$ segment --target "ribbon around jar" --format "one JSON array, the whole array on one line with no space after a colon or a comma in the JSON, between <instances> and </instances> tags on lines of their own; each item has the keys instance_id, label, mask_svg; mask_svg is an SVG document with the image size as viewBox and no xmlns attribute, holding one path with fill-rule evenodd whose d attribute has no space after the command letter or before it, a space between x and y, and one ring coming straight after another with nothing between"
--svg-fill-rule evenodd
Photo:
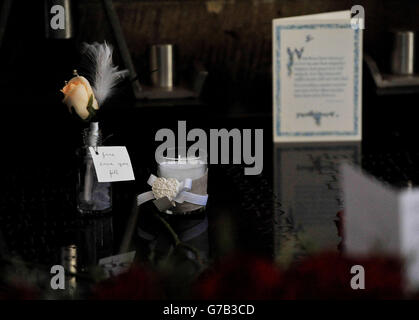
<instances>
[{"instance_id":1,"label":"ribbon around jar","mask_svg":"<svg viewBox=\"0 0 419 320\"><path fill-rule=\"evenodd\" d=\"M137 207L151 200L155 199L154 203L161 212L176 206L176 203L181 204L185 202L201 206L205 206L208 199L208 195L201 195L190 192L192 187L192 179L188 178L181 182L173 178L168 178L156 177L155 175L151 174L147 182L152 187L152 191L145 192L137 196Z\"/></svg>"}]
</instances>

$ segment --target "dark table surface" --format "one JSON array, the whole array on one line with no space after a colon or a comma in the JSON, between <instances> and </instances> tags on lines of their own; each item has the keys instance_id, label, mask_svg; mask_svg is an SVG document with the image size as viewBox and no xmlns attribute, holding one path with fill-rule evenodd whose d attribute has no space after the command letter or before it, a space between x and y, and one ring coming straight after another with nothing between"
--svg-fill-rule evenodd
<instances>
[{"instance_id":1,"label":"dark table surface","mask_svg":"<svg viewBox=\"0 0 419 320\"><path fill-rule=\"evenodd\" d=\"M81 217L75 209L75 151L80 142L80 128L74 125L60 104L48 104L42 109L30 110L20 117L16 107L2 120L5 124L9 120L12 124L2 130L5 151L8 156L2 159L3 174L1 183L0 212L0 254L5 264L10 264L11 258L22 260L30 266L48 270L53 265L62 263L63 253L70 246L77 246L78 273L83 274L89 279L89 268L96 265L99 259L126 251L136 250L139 261L149 259L150 242L140 238L137 233L137 225L146 223L150 207L137 211L132 209L136 194L150 190L146 183L149 173L155 173L154 152L159 143L154 141L155 132L161 128L171 128L176 132L177 120L187 120L187 129L198 127L207 130L211 128L264 128L264 168L262 174L255 176L245 176L243 165L209 165L209 201L205 214L186 217L168 217L169 221L175 225L200 223L206 214L209 222L208 230L188 242L199 250L202 259L207 265L232 251L263 256L276 261L292 260L316 251L337 251L340 240L335 223L337 214L342 208L339 186L339 164L343 161L360 164L371 173L390 183L401 186L411 181L415 186L419 181L419 173L414 166L419 160L419 155L409 140L411 135L396 127L381 131L364 129L364 141L351 143L293 144L278 145L272 143L272 117L267 113L221 113L222 106L193 105L185 106L141 107L131 103L120 103L118 109L110 108L101 121L106 135L112 133L106 145L126 145L132 160L136 181L113 183L113 211L103 216ZM167 241L163 236L157 243L158 252L169 248ZM158 226L154 234L165 233Z\"/></svg>"}]
</instances>

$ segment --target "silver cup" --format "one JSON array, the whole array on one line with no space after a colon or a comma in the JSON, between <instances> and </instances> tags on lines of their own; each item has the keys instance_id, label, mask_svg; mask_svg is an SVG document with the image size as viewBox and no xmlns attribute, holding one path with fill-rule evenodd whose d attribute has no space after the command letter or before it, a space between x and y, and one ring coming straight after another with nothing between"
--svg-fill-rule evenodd
<instances>
[{"instance_id":1,"label":"silver cup","mask_svg":"<svg viewBox=\"0 0 419 320\"><path fill-rule=\"evenodd\" d=\"M151 79L152 85L156 87L167 88L172 88L174 85L174 50L172 44L159 44L151 46L150 57L150 65Z\"/></svg>"},{"instance_id":2,"label":"silver cup","mask_svg":"<svg viewBox=\"0 0 419 320\"><path fill-rule=\"evenodd\" d=\"M393 45L391 59L392 57L391 66L391 70L393 74L402 75L413 75L415 70L415 31L397 31L393 33Z\"/></svg>"}]
</instances>

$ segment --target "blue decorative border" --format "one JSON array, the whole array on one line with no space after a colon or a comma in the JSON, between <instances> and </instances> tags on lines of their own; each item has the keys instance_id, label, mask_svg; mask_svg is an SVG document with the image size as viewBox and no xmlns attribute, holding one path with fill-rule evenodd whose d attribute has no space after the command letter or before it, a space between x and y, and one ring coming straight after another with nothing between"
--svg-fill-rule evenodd
<instances>
[{"instance_id":1,"label":"blue decorative border","mask_svg":"<svg viewBox=\"0 0 419 320\"><path fill-rule=\"evenodd\" d=\"M358 104L359 96L359 80L358 82L359 74L359 29L354 30L354 131L332 131L310 132L281 132L280 127L280 33L281 29L291 30L294 29L313 29L317 28L336 29L346 29L351 28L351 24L311 24L309 25L294 25L276 26L276 40L277 44L276 53L276 71L277 73L276 94L275 98L276 102L276 130L277 136L326 136L330 135L349 136L357 135L359 132L359 123L358 114L359 102Z\"/></svg>"}]
</instances>

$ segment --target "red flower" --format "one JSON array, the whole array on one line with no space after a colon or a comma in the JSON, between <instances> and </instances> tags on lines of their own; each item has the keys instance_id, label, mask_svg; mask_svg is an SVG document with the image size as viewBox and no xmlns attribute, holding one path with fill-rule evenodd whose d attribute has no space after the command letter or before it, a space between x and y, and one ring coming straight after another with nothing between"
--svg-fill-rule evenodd
<instances>
[{"instance_id":1,"label":"red flower","mask_svg":"<svg viewBox=\"0 0 419 320\"><path fill-rule=\"evenodd\" d=\"M372 257L360 259L351 259L342 257L336 253L324 253L306 259L285 274L285 294L284 298L289 299L396 299L403 298L401 268L401 263L396 259L381 257ZM351 268L355 265L360 265L364 268L365 274L365 289L360 289L354 290L351 286L351 279L356 275L351 273Z\"/></svg>"},{"instance_id":2,"label":"red flower","mask_svg":"<svg viewBox=\"0 0 419 320\"><path fill-rule=\"evenodd\" d=\"M403 298L403 270L401 261L399 259L384 257L372 257L361 260L357 259L357 263L365 268L365 281L366 288L365 293L368 298L393 299L398 299Z\"/></svg>"},{"instance_id":3,"label":"red flower","mask_svg":"<svg viewBox=\"0 0 419 320\"><path fill-rule=\"evenodd\" d=\"M257 300L264 299L271 299L279 296L281 285L282 276L278 268L269 261L258 257L252 257L240 255L236 255L228 258L214 267L213 269L206 272L199 278L195 287L196 297L199 299L251 299Z\"/></svg>"},{"instance_id":4,"label":"red flower","mask_svg":"<svg viewBox=\"0 0 419 320\"><path fill-rule=\"evenodd\" d=\"M107 280L97 285L93 290L92 299L109 300L144 300L157 299L163 297L159 283L154 274L145 268L138 266L133 266L129 271Z\"/></svg>"},{"instance_id":5,"label":"red flower","mask_svg":"<svg viewBox=\"0 0 419 320\"><path fill-rule=\"evenodd\" d=\"M39 291L34 288L28 286L24 284L17 284L13 285L9 285L6 287L0 287L0 300L35 300L40 299L40 295Z\"/></svg>"}]
</instances>

